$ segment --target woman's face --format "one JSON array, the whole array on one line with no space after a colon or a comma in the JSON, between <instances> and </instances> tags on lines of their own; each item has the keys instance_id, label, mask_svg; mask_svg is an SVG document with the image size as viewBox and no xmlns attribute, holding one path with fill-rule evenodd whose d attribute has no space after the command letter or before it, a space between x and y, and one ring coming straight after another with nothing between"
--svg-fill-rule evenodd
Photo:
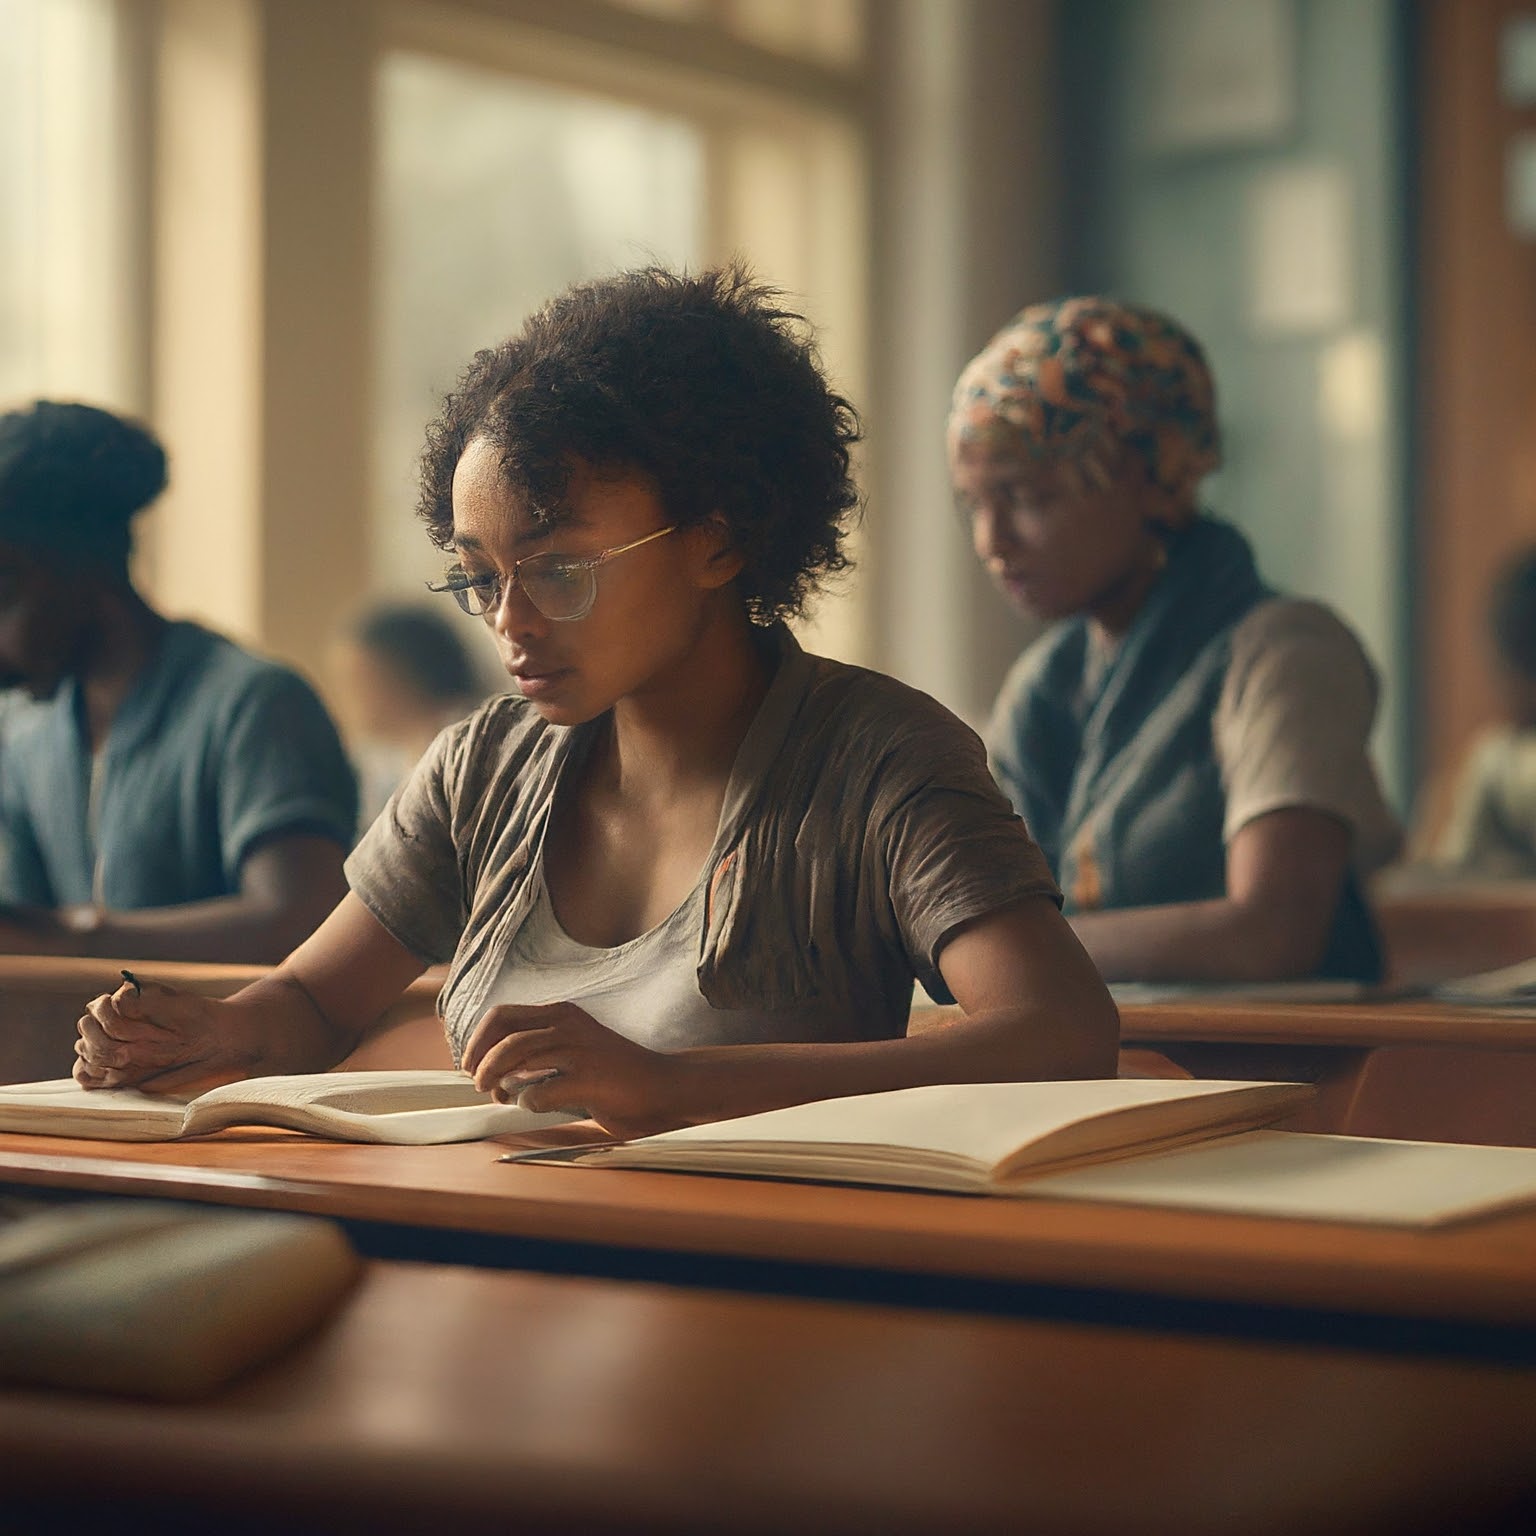
<instances>
[{"instance_id":1,"label":"woman's face","mask_svg":"<svg viewBox=\"0 0 1536 1536\"><path fill-rule=\"evenodd\" d=\"M1114 614L1127 592L1141 586L1157 568L1161 549L1149 523L1153 511L1144 474L1128 460L1105 489L1077 487L1004 447L964 443L951 455L951 476L957 502L969 519L975 551L995 580L1019 607L1048 622L1083 612L1100 618Z\"/></svg>"},{"instance_id":2,"label":"woman's face","mask_svg":"<svg viewBox=\"0 0 1536 1536\"><path fill-rule=\"evenodd\" d=\"M517 561L545 551L585 558L637 541L670 525L654 487L640 474L603 475L578 464L570 477L566 500L569 512L553 530L535 521L502 475L497 450L482 438L469 444L456 469L453 486L454 540L459 562L468 574L501 573L504 597L486 617L503 663L522 694L552 723L571 725L595 718L621 700L688 688L688 661L740 563L720 557L718 532L708 525L679 530L614 557L598 568L596 602L585 616L573 621L552 621L531 604L520 585L507 580Z\"/></svg>"},{"instance_id":3,"label":"woman's face","mask_svg":"<svg viewBox=\"0 0 1536 1536\"><path fill-rule=\"evenodd\" d=\"M36 700L51 698L78 658L87 609L93 600L88 585L74 586L28 551L0 543L0 689L23 687Z\"/></svg>"}]
</instances>

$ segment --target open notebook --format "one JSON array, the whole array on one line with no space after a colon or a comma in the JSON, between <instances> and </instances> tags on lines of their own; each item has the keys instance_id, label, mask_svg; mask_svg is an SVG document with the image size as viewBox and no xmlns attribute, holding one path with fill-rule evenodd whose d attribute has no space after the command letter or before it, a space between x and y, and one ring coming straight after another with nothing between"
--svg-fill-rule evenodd
<instances>
[{"instance_id":1,"label":"open notebook","mask_svg":"<svg viewBox=\"0 0 1536 1536\"><path fill-rule=\"evenodd\" d=\"M1436 1000L1474 1007L1495 1007L1519 1011L1536 1011L1536 958L1488 971L1445 981L1433 987L1430 993Z\"/></svg>"},{"instance_id":2,"label":"open notebook","mask_svg":"<svg viewBox=\"0 0 1536 1536\"><path fill-rule=\"evenodd\" d=\"M1149 1079L1090 1080L933 1085L807 1103L769 1112L679 1129L605 1148L570 1148L520 1154L514 1159L569 1161L591 1166L665 1168L893 1185L967 1193L1010 1192L1017 1178L1172 1147L1270 1124L1308 1102L1313 1089L1303 1084Z\"/></svg>"},{"instance_id":3,"label":"open notebook","mask_svg":"<svg viewBox=\"0 0 1536 1536\"><path fill-rule=\"evenodd\" d=\"M127 1141L163 1141L204 1134L234 1126L254 1125L280 1127L344 1141L421 1145L472 1140L568 1123L581 1117L560 1113L539 1113L492 1101L463 1073L445 1068L384 1071L353 1071L253 1078L226 1084L189 1098L113 1089L82 1090L72 1079L0 1086L0 1130Z\"/></svg>"},{"instance_id":4,"label":"open notebook","mask_svg":"<svg viewBox=\"0 0 1536 1536\"><path fill-rule=\"evenodd\" d=\"M813 1103L655 1135L608 1148L515 1154L508 1161L551 1160L592 1167L657 1169L855 1183L963 1193L1087 1200L1263 1216L1425 1226L1536 1201L1536 1149L1401 1142L1258 1129L1304 1102L1310 1090L1299 1085L1149 1080L1094 1081L931 1086Z\"/></svg>"}]
</instances>

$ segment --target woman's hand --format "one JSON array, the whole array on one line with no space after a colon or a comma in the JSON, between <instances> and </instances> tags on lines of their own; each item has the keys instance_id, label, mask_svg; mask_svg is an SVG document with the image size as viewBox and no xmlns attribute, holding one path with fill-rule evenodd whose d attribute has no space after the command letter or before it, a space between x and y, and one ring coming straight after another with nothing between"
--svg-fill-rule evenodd
<instances>
[{"instance_id":1,"label":"woman's hand","mask_svg":"<svg viewBox=\"0 0 1536 1536\"><path fill-rule=\"evenodd\" d=\"M681 1059L648 1049L603 1026L572 1002L545 1005L493 1007L482 1017L467 1043L462 1062L482 1092L491 1092L498 1102L517 1101L531 1110L583 1113L620 1139L652 1133L684 1123L670 1103L681 1068Z\"/></svg>"},{"instance_id":2,"label":"woman's hand","mask_svg":"<svg viewBox=\"0 0 1536 1536\"><path fill-rule=\"evenodd\" d=\"M144 1087L157 1091L172 1091L250 1075L258 1053L239 1044L227 1004L146 981L137 985L126 981L116 992L95 997L79 1021L73 1077L85 1089Z\"/></svg>"}]
</instances>

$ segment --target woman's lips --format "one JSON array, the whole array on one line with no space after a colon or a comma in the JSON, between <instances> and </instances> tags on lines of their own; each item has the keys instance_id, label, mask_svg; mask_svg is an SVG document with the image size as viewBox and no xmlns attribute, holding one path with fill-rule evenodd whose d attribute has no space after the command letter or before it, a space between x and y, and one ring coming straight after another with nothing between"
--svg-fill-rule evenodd
<instances>
[{"instance_id":1,"label":"woman's lips","mask_svg":"<svg viewBox=\"0 0 1536 1536\"><path fill-rule=\"evenodd\" d=\"M522 695L528 698L538 698L555 690L563 680L570 675L570 669L556 669L542 672L527 671L514 673L513 677Z\"/></svg>"}]
</instances>

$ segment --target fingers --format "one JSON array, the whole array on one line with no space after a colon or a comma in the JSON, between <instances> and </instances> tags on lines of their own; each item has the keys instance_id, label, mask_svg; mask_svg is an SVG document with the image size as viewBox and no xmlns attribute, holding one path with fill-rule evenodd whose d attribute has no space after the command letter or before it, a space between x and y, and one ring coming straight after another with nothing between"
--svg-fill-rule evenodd
<instances>
[{"instance_id":1,"label":"fingers","mask_svg":"<svg viewBox=\"0 0 1536 1536\"><path fill-rule=\"evenodd\" d=\"M583 1096L571 1078L560 1072L555 1071L534 1080L530 1085L518 1084L515 1079L503 1079L503 1083L512 1083L512 1089L498 1088L493 1095L497 1102L515 1103L523 1109L538 1113L559 1112L584 1114Z\"/></svg>"},{"instance_id":2,"label":"fingers","mask_svg":"<svg viewBox=\"0 0 1536 1536\"><path fill-rule=\"evenodd\" d=\"M482 1016L466 1043L461 1062L464 1070L475 1076L487 1052L504 1039L516 1035L553 1030L570 1023L573 1017L585 1018L581 1011L568 1004L522 1006L503 1005L491 1008Z\"/></svg>"},{"instance_id":3,"label":"fingers","mask_svg":"<svg viewBox=\"0 0 1536 1536\"><path fill-rule=\"evenodd\" d=\"M562 1044L558 1032L552 1029L523 1030L498 1040L484 1051L472 1074L476 1087L482 1092L493 1092L502 1079L525 1073L536 1079L563 1065L559 1057Z\"/></svg>"},{"instance_id":4,"label":"fingers","mask_svg":"<svg viewBox=\"0 0 1536 1536\"><path fill-rule=\"evenodd\" d=\"M135 1001L131 995L124 1001L118 993L100 995L89 1002L80 1021L82 1030L88 1020L102 1033L115 1040L133 1041L165 1034L165 1028L143 1015L125 1011L125 1002L130 1005Z\"/></svg>"}]
</instances>

